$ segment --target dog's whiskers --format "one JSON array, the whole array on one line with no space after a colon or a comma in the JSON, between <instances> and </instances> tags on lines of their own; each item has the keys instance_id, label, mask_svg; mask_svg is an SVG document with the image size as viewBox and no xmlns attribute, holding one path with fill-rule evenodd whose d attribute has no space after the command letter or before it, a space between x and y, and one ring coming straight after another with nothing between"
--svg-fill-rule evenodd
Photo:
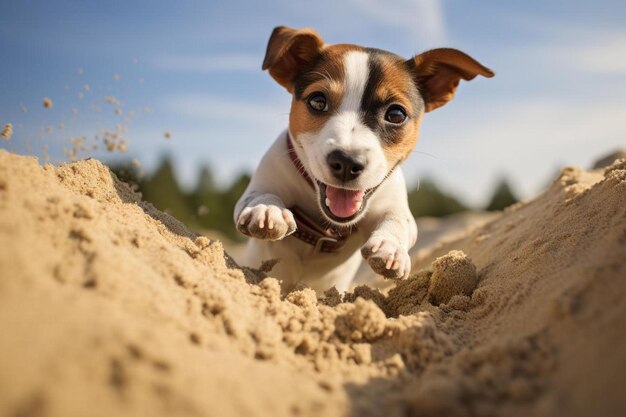
<instances>
[{"instance_id":1,"label":"dog's whiskers","mask_svg":"<svg viewBox=\"0 0 626 417\"><path fill-rule=\"evenodd\" d=\"M436 155L421 151L414 150L410 153L415 153L420 155L424 155L429 157L435 160L444 170L446 174L449 174L449 169L446 163L442 159L437 156Z\"/></svg>"},{"instance_id":2,"label":"dog's whiskers","mask_svg":"<svg viewBox=\"0 0 626 417\"><path fill-rule=\"evenodd\" d=\"M332 78L326 69L325 71L324 69L325 73L323 73L319 71L312 71L311 74L319 75L321 77L325 80L331 83L333 82Z\"/></svg>"}]
</instances>

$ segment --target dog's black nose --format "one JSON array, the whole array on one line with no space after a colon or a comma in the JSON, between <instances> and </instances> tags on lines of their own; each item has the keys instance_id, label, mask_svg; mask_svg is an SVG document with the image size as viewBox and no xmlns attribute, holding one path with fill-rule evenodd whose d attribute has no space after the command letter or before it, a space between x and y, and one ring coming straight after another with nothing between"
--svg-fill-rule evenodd
<instances>
[{"instance_id":1,"label":"dog's black nose","mask_svg":"<svg viewBox=\"0 0 626 417\"><path fill-rule=\"evenodd\" d=\"M333 175L340 181L349 181L358 177L363 171L365 167L365 158L362 156L353 156L341 150L335 150L327 155L327 161Z\"/></svg>"}]
</instances>

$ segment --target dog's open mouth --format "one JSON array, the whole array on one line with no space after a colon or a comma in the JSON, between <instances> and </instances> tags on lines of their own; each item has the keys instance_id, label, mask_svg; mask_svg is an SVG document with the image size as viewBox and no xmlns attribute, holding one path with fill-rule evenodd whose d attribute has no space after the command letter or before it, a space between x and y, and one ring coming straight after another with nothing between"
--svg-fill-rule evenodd
<instances>
[{"instance_id":1,"label":"dog's open mouth","mask_svg":"<svg viewBox=\"0 0 626 417\"><path fill-rule=\"evenodd\" d=\"M325 184L316 180L319 190L320 206L327 217L337 223L348 223L355 219L366 208L367 200L373 190L355 190L340 188Z\"/></svg>"},{"instance_id":2,"label":"dog's open mouth","mask_svg":"<svg viewBox=\"0 0 626 417\"><path fill-rule=\"evenodd\" d=\"M401 161L398 161L393 167L377 185L372 188L354 190L345 188L335 187L324 183L314 178L316 184L318 189L319 204L325 216L335 223L339 224L348 225L356 219L365 211L368 200L393 172Z\"/></svg>"}]
</instances>

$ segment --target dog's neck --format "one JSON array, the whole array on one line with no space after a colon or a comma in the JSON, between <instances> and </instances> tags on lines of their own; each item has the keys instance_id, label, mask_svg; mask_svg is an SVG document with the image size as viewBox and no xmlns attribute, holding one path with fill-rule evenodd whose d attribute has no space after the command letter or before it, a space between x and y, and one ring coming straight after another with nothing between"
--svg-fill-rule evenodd
<instances>
[{"instance_id":1,"label":"dog's neck","mask_svg":"<svg viewBox=\"0 0 626 417\"><path fill-rule=\"evenodd\" d=\"M288 152L291 160L295 166L297 170L312 188L314 188L313 180L307 171L304 165L298 156L295 148L293 144L293 140L291 139L291 135L289 131L286 131L286 139Z\"/></svg>"}]
</instances>

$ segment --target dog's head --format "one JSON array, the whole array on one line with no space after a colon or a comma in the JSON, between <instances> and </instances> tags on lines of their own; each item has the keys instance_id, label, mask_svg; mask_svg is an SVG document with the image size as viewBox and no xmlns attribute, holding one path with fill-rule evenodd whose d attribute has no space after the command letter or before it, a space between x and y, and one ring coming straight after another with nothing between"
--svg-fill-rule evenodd
<instances>
[{"instance_id":1,"label":"dog's head","mask_svg":"<svg viewBox=\"0 0 626 417\"><path fill-rule=\"evenodd\" d=\"M407 60L389 52L347 44L325 45L323 39L313 30L276 27L270 37L263 66L275 80L293 95L289 130L303 164L316 184L319 205L325 216L335 225L344 226L356 223L365 213L369 197L400 162L406 158L417 143L419 127L423 114L439 107L451 100L461 79L470 80L479 75L492 78L494 73L466 54L454 49L436 49L421 54Z\"/></svg>"}]
</instances>

